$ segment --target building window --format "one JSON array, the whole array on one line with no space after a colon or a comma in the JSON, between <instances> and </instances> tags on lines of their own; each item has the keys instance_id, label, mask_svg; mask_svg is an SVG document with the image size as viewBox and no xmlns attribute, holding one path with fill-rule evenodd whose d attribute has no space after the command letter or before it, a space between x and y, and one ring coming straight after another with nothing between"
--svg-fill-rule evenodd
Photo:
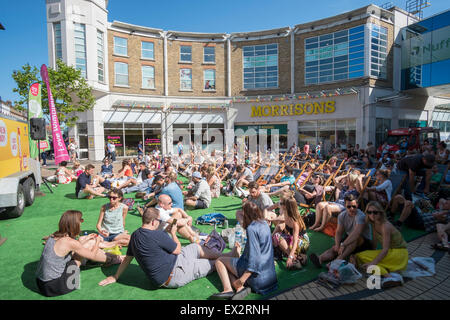
<instances>
[{"instance_id":1,"label":"building window","mask_svg":"<svg viewBox=\"0 0 450 320\"><path fill-rule=\"evenodd\" d=\"M120 62L116 62L114 63L115 73L115 85L124 86L128 86L128 64Z\"/></svg>"},{"instance_id":2,"label":"building window","mask_svg":"<svg viewBox=\"0 0 450 320\"><path fill-rule=\"evenodd\" d=\"M388 136L388 132L391 128L391 119L376 118L376 147L380 146L386 140Z\"/></svg>"},{"instance_id":3,"label":"building window","mask_svg":"<svg viewBox=\"0 0 450 320\"><path fill-rule=\"evenodd\" d=\"M204 63L215 63L215 47L204 47L204 52L203 57Z\"/></svg>"},{"instance_id":4,"label":"building window","mask_svg":"<svg viewBox=\"0 0 450 320\"><path fill-rule=\"evenodd\" d=\"M75 58L75 62L76 68L80 70L81 72L82 77L86 78L86 69L87 71L86 62L86 54L85 31L85 25L83 24L74 23L74 30Z\"/></svg>"},{"instance_id":5,"label":"building window","mask_svg":"<svg viewBox=\"0 0 450 320\"><path fill-rule=\"evenodd\" d=\"M99 82L103 82L105 81L104 76L104 33L98 30L97 31L97 49L98 69L98 80Z\"/></svg>"},{"instance_id":6,"label":"building window","mask_svg":"<svg viewBox=\"0 0 450 320\"><path fill-rule=\"evenodd\" d=\"M154 59L154 43L152 42L148 42L142 41L141 44L141 58L146 59Z\"/></svg>"},{"instance_id":7,"label":"building window","mask_svg":"<svg viewBox=\"0 0 450 320\"><path fill-rule=\"evenodd\" d=\"M114 54L125 56L127 56L127 39L125 38L118 37L114 37Z\"/></svg>"},{"instance_id":8,"label":"building window","mask_svg":"<svg viewBox=\"0 0 450 320\"><path fill-rule=\"evenodd\" d=\"M180 90L192 90L192 69L180 69Z\"/></svg>"},{"instance_id":9,"label":"building window","mask_svg":"<svg viewBox=\"0 0 450 320\"><path fill-rule=\"evenodd\" d=\"M305 39L305 85L345 80L364 76L364 24L357 27L315 37Z\"/></svg>"},{"instance_id":10,"label":"building window","mask_svg":"<svg viewBox=\"0 0 450 320\"><path fill-rule=\"evenodd\" d=\"M244 89L278 88L278 44L268 44L266 45L247 46L243 47L243 59Z\"/></svg>"},{"instance_id":11,"label":"building window","mask_svg":"<svg viewBox=\"0 0 450 320\"><path fill-rule=\"evenodd\" d=\"M387 28L386 28L373 24L370 25L371 29L371 44L370 42L371 50L370 75L378 78L387 79L387 69L386 65L387 49Z\"/></svg>"},{"instance_id":12,"label":"building window","mask_svg":"<svg viewBox=\"0 0 450 320\"><path fill-rule=\"evenodd\" d=\"M204 70L204 90L214 90L216 89L215 84L215 70L213 69L206 69L208 70Z\"/></svg>"},{"instance_id":13,"label":"building window","mask_svg":"<svg viewBox=\"0 0 450 320\"><path fill-rule=\"evenodd\" d=\"M152 66L142 66L142 88L149 89L154 89L155 87L154 67Z\"/></svg>"},{"instance_id":14,"label":"building window","mask_svg":"<svg viewBox=\"0 0 450 320\"><path fill-rule=\"evenodd\" d=\"M59 59L63 60L62 59L62 49L61 30L61 25L59 22L53 24L54 28L54 36L55 52L55 56L56 60Z\"/></svg>"},{"instance_id":15,"label":"building window","mask_svg":"<svg viewBox=\"0 0 450 320\"><path fill-rule=\"evenodd\" d=\"M192 47L190 46L180 46L180 61L183 62L192 62Z\"/></svg>"}]
</instances>

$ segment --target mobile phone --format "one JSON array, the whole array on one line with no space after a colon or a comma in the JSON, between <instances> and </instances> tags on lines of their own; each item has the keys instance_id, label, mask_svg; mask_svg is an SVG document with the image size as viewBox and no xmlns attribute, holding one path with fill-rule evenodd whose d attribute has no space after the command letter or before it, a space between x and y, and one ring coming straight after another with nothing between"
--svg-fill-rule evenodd
<instances>
[{"instance_id":1,"label":"mobile phone","mask_svg":"<svg viewBox=\"0 0 450 320\"><path fill-rule=\"evenodd\" d=\"M172 226L176 226L177 220L178 219L173 219Z\"/></svg>"}]
</instances>

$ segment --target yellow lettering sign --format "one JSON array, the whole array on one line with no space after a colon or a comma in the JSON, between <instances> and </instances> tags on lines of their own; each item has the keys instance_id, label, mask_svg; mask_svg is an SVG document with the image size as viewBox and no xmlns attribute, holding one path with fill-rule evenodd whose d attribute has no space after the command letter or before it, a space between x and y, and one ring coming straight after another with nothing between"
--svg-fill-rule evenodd
<instances>
[{"instance_id":1,"label":"yellow lettering sign","mask_svg":"<svg viewBox=\"0 0 450 320\"><path fill-rule=\"evenodd\" d=\"M329 100L331 101L314 102L310 102L303 104L299 103L294 105L295 104L285 105L279 105L251 106L251 117L263 117L286 116L296 116L306 114L313 114L334 113L336 109L335 105L335 101Z\"/></svg>"}]
</instances>

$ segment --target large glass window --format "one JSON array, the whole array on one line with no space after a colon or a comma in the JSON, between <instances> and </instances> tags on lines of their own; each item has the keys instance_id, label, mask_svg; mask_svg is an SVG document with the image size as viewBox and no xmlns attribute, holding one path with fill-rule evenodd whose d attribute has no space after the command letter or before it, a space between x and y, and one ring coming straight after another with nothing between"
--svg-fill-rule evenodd
<instances>
[{"instance_id":1,"label":"large glass window","mask_svg":"<svg viewBox=\"0 0 450 320\"><path fill-rule=\"evenodd\" d=\"M155 84L154 67L152 66L142 66L142 88L150 89L154 89L155 88Z\"/></svg>"},{"instance_id":2,"label":"large glass window","mask_svg":"<svg viewBox=\"0 0 450 320\"><path fill-rule=\"evenodd\" d=\"M129 86L128 85L128 64L120 62L116 62L114 63L115 75L115 85Z\"/></svg>"},{"instance_id":3,"label":"large glass window","mask_svg":"<svg viewBox=\"0 0 450 320\"><path fill-rule=\"evenodd\" d=\"M333 148L338 147L343 149L347 149L349 145L355 145L356 139L356 119L345 119L343 120L330 120L308 121L302 121L298 123L298 144L301 148L304 144L308 143L313 150L319 142L322 142L322 153L326 155L333 151Z\"/></svg>"},{"instance_id":4,"label":"large glass window","mask_svg":"<svg viewBox=\"0 0 450 320\"><path fill-rule=\"evenodd\" d=\"M204 47L203 57L204 63L214 63L215 61L215 47Z\"/></svg>"},{"instance_id":5,"label":"large glass window","mask_svg":"<svg viewBox=\"0 0 450 320\"><path fill-rule=\"evenodd\" d=\"M216 89L215 84L215 70L213 69L206 69L208 70L204 70L204 90L214 90Z\"/></svg>"},{"instance_id":6,"label":"large glass window","mask_svg":"<svg viewBox=\"0 0 450 320\"><path fill-rule=\"evenodd\" d=\"M192 47L190 46L180 46L180 61L183 62L192 62Z\"/></svg>"},{"instance_id":7,"label":"large glass window","mask_svg":"<svg viewBox=\"0 0 450 320\"><path fill-rule=\"evenodd\" d=\"M152 42L141 41L141 58L146 59L154 59L154 43Z\"/></svg>"},{"instance_id":8,"label":"large glass window","mask_svg":"<svg viewBox=\"0 0 450 320\"><path fill-rule=\"evenodd\" d=\"M371 34L370 38L371 40L370 44L371 52L370 71L370 75L379 78L386 79L387 77L386 56L387 58L387 28L382 27L374 24L370 24L371 30Z\"/></svg>"},{"instance_id":9,"label":"large glass window","mask_svg":"<svg viewBox=\"0 0 450 320\"><path fill-rule=\"evenodd\" d=\"M305 39L305 84L316 84L349 79L364 76L364 24L357 27L332 33Z\"/></svg>"},{"instance_id":10,"label":"large glass window","mask_svg":"<svg viewBox=\"0 0 450 320\"><path fill-rule=\"evenodd\" d=\"M161 128L159 124L146 124L148 123L144 124L144 149L146 154L157 148L161 151Z\"/></svg>"},{"instance_id":11,"label":"large glass window","mask_svg":"<svg viewBox=\"0 0 450 320\"><path fill-rule=\"evenodd\" d=\"M100 82L104 82L104 35L102 31L97 30L97 57L98 67L97 65L98 71L98 81Z\"/></svg>"},{"instance_id":12,"label":"large glass window","mask_svg":"<svg viewBox=\"0 0 450 320\"><path fill-rule=\"evenodd\" d=\"M116 36L112 39L114 39L114 54L125 56L127 56L127 40L126 38L116 37Z\"/></svg>"},{"instance_id":13,"label":"large glass window","mask_svg":"<svg viewBox=\"0 0 450 320\"><path fill-rule=\"evenodd\" d=\"M192 69L187 68L185 69L180 69L180 90L192 90Z\"/></svg>"},{"instance_id":14,"label":"large glass window","mask_svg":"<svg viewBox=\"0 0 450 320\"><path fill-rule=\"evenodd\" d=\"M278 44L274 44L247 46L243 47L243 71L244 77L243 81L244 85L244 89L278 88Z\"/></svg>"},{"instance_id":15,"label":"large glass window","mask_svg":"<svg viewBox=\"0 0 450 320\"><path fill-rule=\"evenodd\" d=\"M56 59L62 59L62 49L61 30L61 25L59 22L53 24L54 28L54 37L55 51L55 55Z\"/></svg>"},{"instance_id":16,"label":"large glass window","mask_svg":"<svg viewBox=\"0 0 450 320\"><path fill-rule=\"evenodd\" d=\"M124 136L123 123L104 123L104 129L105 145L109 142L113 143L115 145L116 149L116 156L124 156Z\"/></svg>"},{"instance_id":17,"label":"large glass window","mask_svg":"<svg viewBox=\"0 0 450 320\"><path fill-rule=\"evenodd\" d=\"M75 55L75 62L76 68L80 70L83 77L86 78L86 69L87 71L86 62L86 54L85 31L85 25L83 24L74 23L74 33Z\"/></svg>"},{"instance_id":18,"label":"large glass window","mask_svg":"<svg viewBox=\"0 0 450 320\"><path fill-rule=\"evenodd\" d=\"M388 136L388 132L391 128L391 119L377 118L376 119L376 148L380 145L386 140Z\"/></svg>"},{"instance_id":19,"label":"large glass window","mask_svg":"<svg viewBox=\"0 0 450 320\"><path fill-rule=\"evenodd\" d=\"M142 123L138 124L134 123L124 123L125 137L124 141L125 145L125 156L137 156L138 154L138 146L140 141L143 141L143 136L142 138L143 130Z\"/></svg>"}]
</instances>

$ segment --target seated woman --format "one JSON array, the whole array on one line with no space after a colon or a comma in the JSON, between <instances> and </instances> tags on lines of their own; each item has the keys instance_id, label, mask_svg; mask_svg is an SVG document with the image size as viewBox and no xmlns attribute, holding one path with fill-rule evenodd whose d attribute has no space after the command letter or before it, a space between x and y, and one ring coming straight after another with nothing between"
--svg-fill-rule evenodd
<instances>
[{"instance_id":1,"label":"seated woman","mask_svg":"<svg viewBox=\"0 0 450 320\"><path fill-rule=\"evenodd\" d=\"M298 179L296 183L297 187L301 187L301 186L303 183L309 176L313 171L315 169L315 165L314 164L310 164L308 163L304 171Z\"/></svg>"},{"instance_id":2,"label":"seated woman","mask_svg":"<svg viewBox=\"0 0 450 320\"><path fill-rule=\"evenodd\" d=\"M288 257L286 264L287 269L301 269L306 263L307 257L305 253L309 247L309 238L306 232L306 226L299 212L296 200L292 197L283 196L281 200L280 204L284 209L284 222L277 225L273 233L272 238L274 248L279 248L284 256Z\"/></svg>"},{"instance_id":3,"label":"seated woman","mask_svg":"<svg viewBox=\"0 0 450 320\"><path fill-rule=\"evenodd\" d=\"M216 168L215 170L214 166L209 166L206 173L206 179L210 187L211 193L211 197L214 198L218 198L220 197L221 187L222 187L220 179L216 173Z\"/></svg>"},{"instance_id":4,"label":"seated woman","mask_svg":"<svg viewBox=\"0 0 450 320\"><path fill-rule=\"evenodd\" d=\"M391 180L389 180L389 170L378 170L376 174L376 179L378 183L376 186L366 188L368 192L368 197L370 201L378 201L384 208L390 202L393 188Z\"/></svg>"},{"instance_id":5,"label":"seated woman","mask_svg":"<svg viewBox=\"0 0 450 320\"><path fill-rule=\"evenodd\" d=\"M311 226L310 230L316 231L318 232L323 230L328 222L332 216L337 216L341 211L345 210L345 197L350 194L356 195L354 196L359 198L359 194L362 189L362 184L359 178L359 171L355 170L346 175L339 176L335 180L336 187L335 188L336 195L335 198L338 199L334 202L329 202L325 201L317 204L316 209L315 223Z\"/></svg>"},{"instance_id":6,"label":"seated woman","mask_svg":"<svg viewBox=\"0 0 450 320\"><path fill-rule=\"evenodd\" d=\"M223 286L223 292L211 295L211 299L231 299L236 300L245 298L252 290L257 293L264 295L274 290L278 287L273 256L273 248L271 238L271 231L264 219L264 215L254 202L246 201L243 207L243 227L246 231L247 235L247 241L243 253L240 257L220 257L216 260L215 265ZM238 256L240 251L239 245L236 243L235 250ZM250 288L246 287L247 284Z\"/></svg>"},{"instance_id":7,"label":"seated woman","mask_svg":"<svg viewBox=\"0 0 450 320\"><path fill-rule=\"evenodd\" d=\"M107 178L111 178L113 175L113 167L108 158L105 158L101 167L101 171L100 173L102 177Z\"/></svg>"},{"instance_id":8,"label":"seated woman","mask_svg":"<svg viewBox=\"0 0 450 320\"><path fill-rule=\"evenodd\" d=\"M36 277L37 286L40 293L48 297L63 295L75 290L79 287L80 280L79 276L80 272L79 268L83 259L91 260L108 264L120 264L125 256L118 256L106 253L98 247L101 240L95 233L82 237L76 240L80 232L81 224L83 221L81 211L70 210L65 212L60 219L58 231L49 236L46 242L37 268Z\"/></svg>"},{"instance_id":9,"label":"seated woman","mask_svg":"<svg viewBox=\"0 0 450 320\"><path fill-rule=\"evenodd\" d=\"M112 242L112 246L119 245L120 247L129 245L130 236L126 230L125 232L125 221L128 211L128 207L122 203L123 198L123 194L121 190L115 188L108 192L109 203L102 206L96 228L105 242Z\"/></svg>"},{"instance_id":10,"label":"seated woman","mask_svg":"<svg viewBox=\"0 0 450 320\"><path fill-rule=\"evenodd\" d=\"M86 168L79 163L81 162L75 161L73 166L72 170L75 176L77 177L82 173L84 172L85 169Z\"/></svg>"},{"instance_id":11,"label":"seated woman","mask_svg":"<svg viewBox=\"0 0 450 320\"><path fill-rule=\"evenodd\" d=\"M66 167L67 165L67 161L62 161L59 165L59 167L56 172L57 180L59 184L68 184L72 182L72 180L76 180L77 178L73 173L72 171L67 169Z\"/></svg>"},{"instance_id":12,"label":"seated woman","mask_svg":"<svg viewBox=\"0 0 450 320\"><path fill-rule=\"evenodd\" d=\"M393 272L405 270L408 264L408 255L407 244L403 238L401 233L387 220L385 211L381 205L375 201L370 201L366 208L366 223L371 224L372 234L372 245L375 249L378 243L382 244L382 249L378 250L368 250L360 252L350 258L350 261L365 271L371 266L377 266L380 271L380 275L383 276L382 286L386 286L389 280L389 286L397 285L402 283L402 279L394 280L390 273Z\"/></svg>"},{"instance_id":13,"label":"seated woman","mask_svg":"<svg viewBox=\"0 0 450 320\"><path fill-rule=\"evenodd\" d=\"M122 162L122 167L119 171L116 177L117 179L121 179L128 180L128 179L133 177L133 172L131 168L131 159L124 159Z\"/></svg>"},{"instance_id":14,"label":"seated woman","mask_svg":"<svg viewBox=\"0 0 450 320\"><path fill-rule=\"evenodd\" d=\"M130 159L130 163L129 164L132 170L133 175L137 175L139 170L139 166L140 160L137 158L133 158L135 159Z\"/></svg>"}]
</instances>

